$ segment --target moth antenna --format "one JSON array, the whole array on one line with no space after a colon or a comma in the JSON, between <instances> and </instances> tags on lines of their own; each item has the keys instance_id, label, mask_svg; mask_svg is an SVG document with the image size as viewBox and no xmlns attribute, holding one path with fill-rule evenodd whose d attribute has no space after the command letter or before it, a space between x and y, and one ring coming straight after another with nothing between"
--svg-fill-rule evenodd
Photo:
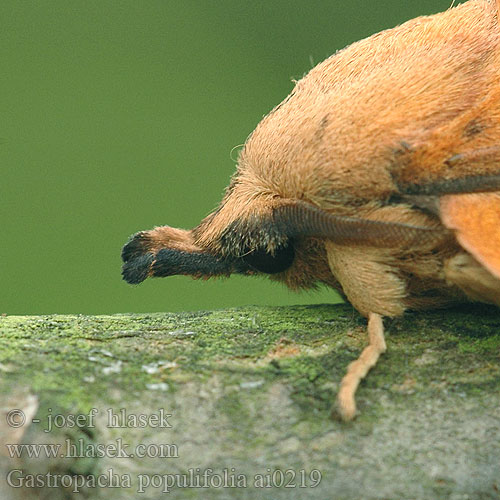
<instances>
[{"instance_id":1,"label":"moth antenna","mask_svg":"<svg viewBox=\"0 0 500 500\"><path fill-rule=\"evenodd\" d=\"M403 245L411 245L424 243L443 237L443 228L436 229L396 222L381 221L334 215L303 202L297 203L276 208L273 215L274 222L279 229L290 237L317 237L330 239L338 244L370 246L382 248Z\"/></svg>"},{"instance_id":2,"label":"moth antenna","mask_svg":"<svg viewBox=\"0 0 500 500\"><path fill-rule=\"evenodd\" d=\"M442 196L448 194L462 194L496 192L500 191L500 174L496 175L479 175L456 178L457 179L445 179L423 184L418 184L400 185L399 190L403 196L410 195ZM463 159L464 155L455 155L453 158Z\"/></svg>"}]
</instances>

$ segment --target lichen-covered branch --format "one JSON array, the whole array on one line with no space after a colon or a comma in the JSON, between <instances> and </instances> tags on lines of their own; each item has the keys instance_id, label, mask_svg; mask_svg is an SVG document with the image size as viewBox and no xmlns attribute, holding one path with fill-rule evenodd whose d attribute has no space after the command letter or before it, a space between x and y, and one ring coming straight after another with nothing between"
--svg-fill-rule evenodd
<instances>
[{"instance_id":1,"label":"lichen-covered branch","mask_svg":"<svg viewBox=\"0 0 500 500\"><path fill-rule=\"evenodd\" d=\"M175 314L129 314L106 316L0 317L0 397L3 413L0 428L2 440L2 499L29 498L56 500L70 498L143 499L170 498L376 499L423 498L499 498L500 479L500 313L495 308L479 307L414 314L386 322L388 351L360 387L357 398L361 415L349 425L330 420L330 408L348 363L358 356L365 343L366 322L349 306L322 305L289 307L251 307L221 311ZM19 427L23 415L27 422Z\"/></svg>"}]
</instances>

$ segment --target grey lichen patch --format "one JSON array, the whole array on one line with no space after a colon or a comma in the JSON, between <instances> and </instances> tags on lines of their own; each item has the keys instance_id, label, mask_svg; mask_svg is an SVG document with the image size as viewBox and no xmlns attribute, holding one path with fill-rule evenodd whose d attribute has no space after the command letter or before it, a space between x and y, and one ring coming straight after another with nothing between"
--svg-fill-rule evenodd
<instances>
[{"instance_id":1,"label":"grey lichen patch","mask_svg":"<svg viewBox=\"0 0 500 500\"><path fill-rule=\"evenodd\" d=\"M120 438L132 447L140 443L177 445L178 456L163 460L153 457L55 459L51 461L22 459L21 465L32 472L52 468L74 474L97 475L111 468L136 480L139 474L185 473L189 468L235 469L250 479L266 470L321 471L322 479L318 487L226 490L217 488L203 490L203 498L269 498L270 492L273 498L374 498L498 498L500 470L500 315L497 309L482 307L406 315L402 318L385 321L388 350L358 389L359 418L347 425L330 420L330 408L347 365L358 356L364 344L365 321L348 306L321 305L289 307L250 307L221 311L175 314L138 314L91 317L83 316L0 317L0 366L2 370L0 393L4 409L36 399L40 421L45 423L49 414L87 414L93 408L98 409L95 426L61 427L46 435L41 425L30 424L21 441L25 443L61 442L112 443ZM170 414L171 428L141 427L109 428L105 414L123 409L132 414L157 414L161 408ZM137 484L128 488L86 491L87 498L137 498ZM201 490L175 487L171 498L197 498ZM147 500L162 497L162 492L152 486L139 496ZM50 489L45 497L39 492L32 498L69 498ZM12 489L2 490L2 499L11 500ZM4 424L8 439L16 437Z\"/></svg>"}]
</instances>

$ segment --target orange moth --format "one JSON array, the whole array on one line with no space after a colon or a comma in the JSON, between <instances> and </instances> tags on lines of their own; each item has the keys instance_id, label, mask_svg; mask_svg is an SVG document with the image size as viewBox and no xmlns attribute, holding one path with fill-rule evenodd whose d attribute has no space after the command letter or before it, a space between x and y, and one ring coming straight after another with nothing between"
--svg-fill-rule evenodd
<instances>
[{"instance_id":1,"label":"orange moth","mask_svg":"<svg viewBox=\"0 0 500 500\"><path fill-rule=\"evenodd\" d=\"M338 290L368 321L368 344L357 360L350 364L340 386L336 408L345 421L356 415L355 392L360 381L385 350L383 316L394 317L411 310L447 307L471 300L500 305L500 51L499 0L471 0L439 14L418 18L355 43L319 64L297 83L291 94L259 123L239 155L238 167L218 209L190 231L163 226L135 234L123 248L123 278L130 283L139 283L148 277L182 274L200 277L240 274L265 274L295 290L324 284Z\"/></svg>"}]
</instances>

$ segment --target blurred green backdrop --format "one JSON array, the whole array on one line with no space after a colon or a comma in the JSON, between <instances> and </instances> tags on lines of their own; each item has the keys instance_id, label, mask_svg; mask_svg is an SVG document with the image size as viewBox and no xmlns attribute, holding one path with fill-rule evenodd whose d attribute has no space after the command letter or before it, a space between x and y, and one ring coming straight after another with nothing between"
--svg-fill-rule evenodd
<instances>
[{"instance_id":1,"label":"blurred green backdrop","mask_svg":"<svg viewBox=\"0 0 500 500\"><path fill-rule=\"evenodd\" d=\"M252 304L283 304L338 301L332 291L296 295L264 279L237 278L203 283L183 277L147 281L136 288L125 284L120 277L120 249L131 233L163 224L190 228L216 207L234 169L235 146L240 145L262 117L292 90L291 79L299 79L310 67L351 42L421 14L438 12L447 8L452 0L277 0L259 1L237 0L85 0L7 0L0 5L2 60L0 142L1 168L1 237L0 312L13 314L60 313L96 313L193 310Z\"/></svg>"}]
</instances>

